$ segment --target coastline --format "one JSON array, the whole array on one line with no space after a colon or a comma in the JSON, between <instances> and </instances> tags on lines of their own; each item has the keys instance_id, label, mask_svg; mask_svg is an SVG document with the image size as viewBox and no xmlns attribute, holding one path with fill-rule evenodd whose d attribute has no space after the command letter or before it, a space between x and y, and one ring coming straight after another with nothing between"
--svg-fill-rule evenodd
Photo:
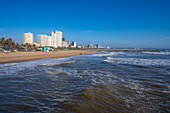
<instances>
[{"instance_id":1,"label":"coastline","mask_svg":"<svg viewBox=\"0 0 170 113\"><path fill-rule=\"evenodd\" d=\"M68 51L63 51L47 52L16 52L4 53L0 53L0 64L13 62L17 62L26 61L35 60L49 58L55 58L64 57L75 56L84 54L97 53L96 51L86 50L66 50Z\"/></svg>"}]
</instances>

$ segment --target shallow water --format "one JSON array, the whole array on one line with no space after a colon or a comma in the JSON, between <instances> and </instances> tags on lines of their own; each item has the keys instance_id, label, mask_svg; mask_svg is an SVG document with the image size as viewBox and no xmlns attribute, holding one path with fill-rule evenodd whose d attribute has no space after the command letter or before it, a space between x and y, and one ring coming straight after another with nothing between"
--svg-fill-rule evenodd
<instances>
[{"instance_id":1,"label":"shallow water","mask_svg":"<svg viewBox=\"0 0 170 113\"><path fill-rule=\"evenodd\" d=\"M0 64L0 112L81 112L128 112L170 112L170 73L170 52L101 52L98 54L90 54L78 56L61 58L44 59L15 63Z\"/></svg>"}]
</instances>

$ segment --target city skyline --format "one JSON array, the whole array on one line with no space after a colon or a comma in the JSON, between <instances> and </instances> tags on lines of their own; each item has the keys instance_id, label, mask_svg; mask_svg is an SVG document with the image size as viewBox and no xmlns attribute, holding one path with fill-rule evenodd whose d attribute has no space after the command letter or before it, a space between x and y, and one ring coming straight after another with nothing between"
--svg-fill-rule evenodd
<instances>
[{"instance_id":1,"label":"city skyline","mask_svg":"<svg viewBox=\"0 0 170 113\"><path fill-rule=\"evenodd\" d=\"M41 47L46 47L61 48L67 48L72 49L70 48L79 49L100 49L105 47L100 46L102 45L96 44L93 46L93 44L83 45L78 45L80 44L76 45L78 44L74 41L66 41L66 38L62 37L62 32L60 31L54 30L54 33L52 30L51 35L52 36L44 35L45 34L38 35L38 42L33 41L34 38L33 35L34 37L33 33L29 32L27 33L23 33L23 41L22 45L23 47L27 45L28 44L32 45L33 46L43 48ZM108 46L105 48L109 49L110 47Z\"/></svg>"},{"instance_id":2,"label":"city skyline","mask_svg":"<svg viewBox=\"0 0 170 113\"><path fill-rule=\"evenodd\" d=\"M24 32L29 32L33 33L35 38L34 41L38 42L38 34L44 34L49 36L51 31L55 29L63 32L63 37L65 37L69 40L73 40L81 45L86 45L91 43L95 44L99 44L105 46L109 45L111 47L136 47L143 48L141 47L150 48L170 48L170 15L169 0L148 0L150 1L143 0L139 1L131 0L128 1L124 0L119 1L109 0L104 1L100 0L93 0L71 1L67 0L61 1L57 0L41 1L38 0L34 1L31 0L22 2L18 0L14 1L10 0L0 0L0 3L3 4L0 9L0 14L3 18L0 18L0 37L5 36L8 38L13 38L17 43L18 41L21 45L23 41L22 37ZM28 5L26 6L31 6L31 8L25 7L24 3ZM39 7L41 6L48 6L45 8Z\"/></svg>"}]
</instances>

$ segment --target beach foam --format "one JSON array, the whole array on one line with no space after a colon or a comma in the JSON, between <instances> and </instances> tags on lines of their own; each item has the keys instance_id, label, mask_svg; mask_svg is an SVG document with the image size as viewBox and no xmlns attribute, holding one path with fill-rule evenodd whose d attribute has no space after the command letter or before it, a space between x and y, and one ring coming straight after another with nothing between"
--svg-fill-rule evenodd
<instances>
[{"instance_id":1,"label":"beach foam","mask_svg":"<svg viewBox=\"0 0 170 113\"><path fill-rule=\"evenodd\" d=\"M31 69L37 66L46 66L59 65L71 63L73 63L76 61L72 59L74 57L64 57L62 58L57 58L43 59L37 60L27 61L15 63L10 63L0 64L0 75L12 74L22 70L27 69L25 68Z\"/></svg>"},{"instance_id":2,"label":"beach foam","mask_svg":"<svg viewBox=\"0 0 170 113\"><path fill-rule=\"evenodd\" d=\"M143 52L141 53L148 54L154 54L157 55L155 54L162 55L170 55L170 52Z\"/></svg>"},{"instance_id":3,"label":"beach foam","mask_svg":"<svg viewBox=\"0 0 170 113\"><path fill-rule=\"evenodd\" d=\"M106 58L108 59L103 61L108 62L119 64L128 64L135 65L150 66L169 66L170 64L170 60L166 59L148 59L134 58L118 58L108 57Z\"/></svg>"},{"instance_id":4,"label":"beach foam","mask_svg":"<svg viewBox=\"0 0 170 113\"><path fill-rule=\"evenodd\" d=\"M93 54L90 56L96 56L100 57L107 56L111 56L115 55L126 54L123 52L102 52L97 54Z\"/></svg>"}]
</instances>

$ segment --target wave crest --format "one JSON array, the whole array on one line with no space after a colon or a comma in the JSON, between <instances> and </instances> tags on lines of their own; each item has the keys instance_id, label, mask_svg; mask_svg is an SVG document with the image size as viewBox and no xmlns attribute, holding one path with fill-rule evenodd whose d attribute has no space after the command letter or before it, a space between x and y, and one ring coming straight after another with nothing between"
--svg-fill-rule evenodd
<instances>
[{"instance_id":1,"label":"wave crest","mask_svg":"<svg viewBox=\"0 0 170 113\"><path fill-rule=\"evenodd\" d=\"M150 66L169 66L170 64L170 60L166 59L148 59L134 58L120 58L108 57L106 58L108 59L103 61L108 62L119 64L128 64L135 65Z\"/></svg>"}]
</instances>

